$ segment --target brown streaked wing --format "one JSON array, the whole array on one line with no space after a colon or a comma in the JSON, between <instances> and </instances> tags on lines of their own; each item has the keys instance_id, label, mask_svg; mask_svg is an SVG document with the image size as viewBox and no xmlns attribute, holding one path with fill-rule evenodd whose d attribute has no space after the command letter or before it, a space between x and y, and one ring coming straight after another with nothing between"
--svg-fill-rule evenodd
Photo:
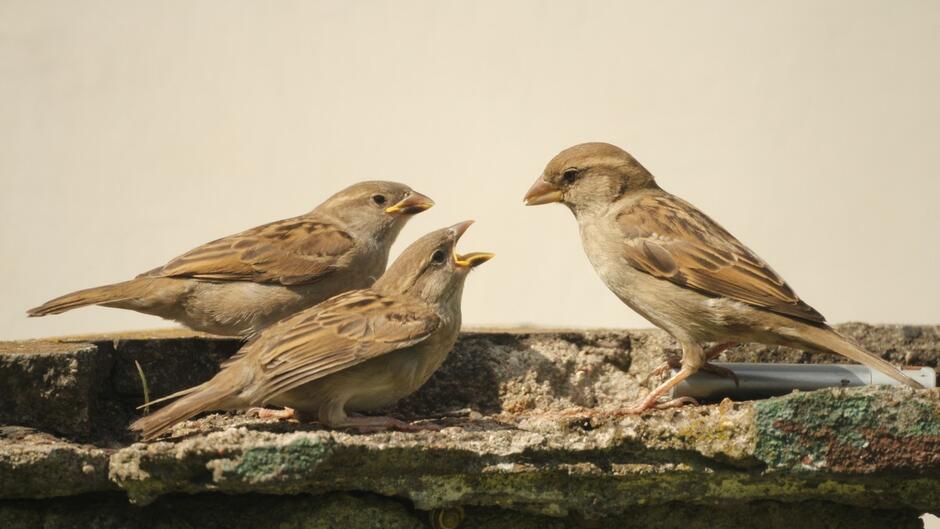
<instances>
[{"instance_id":1,"label":"brown streaked wing","mask_svg":"<svg viewBox=\"0 0 940 529\"><path fill-rule=\"evenodd\" d=\"M778 313L820 323L826 321L823 316L799 298L786 282L761 259L713 220L690 204L672 195L643 196L634 205L620 213L617 220L625 238L625 256L630 265L639 270L710 296L725 297Z\"/></svg>"},{"instance_id":2,"label":"brown streaked wing","mask_svg":"<svg viewBox=\"0 0 940 529\"><path fill-rule=\"evenodd\" d=\"M358 290L342 294L284 320L263 331L258 338L245 346L248 350L239 356L254 364L262 389L257 398L264 402L281 393L387 353L419 343L425 339L439 327L440 319L429 306L407 298L383 296L370 290Z\"/></svg>"},{"instance_id":3,"label":"brown streaked wing","mask_svg":"<svg viewBox=\"0 0 940 529\"><path fill-rule=\"evenodd\" d=\"M353 239L348 233L334 226L302 217L297 217L270 223L202 245L178 257L162 267L142 275L152 277L185 277L221 281L249 281L290 285L308 284L319 280L334 270L339 259L353 247Z\"/></svg>"}]
</instances>

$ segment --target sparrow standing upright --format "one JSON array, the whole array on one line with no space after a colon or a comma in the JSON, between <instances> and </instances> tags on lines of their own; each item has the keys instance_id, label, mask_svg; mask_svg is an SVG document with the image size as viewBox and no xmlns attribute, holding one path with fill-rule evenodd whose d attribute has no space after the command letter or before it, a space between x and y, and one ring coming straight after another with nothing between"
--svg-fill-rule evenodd
<instances>
[{"instance_id":1,"label":"sparrow standing upright","mask_svg":"<svg viewBox=\"0 0 940 529\"><path fill-rule=\"evenodd\" d=\"M430 208L434 201L402 184L392 182L368 181L353 185L335 194L308 214L266 224L204 244L157 268L128 281L79 291L57 298L28 311L30 317L56 314L87 305L99 305L133 310L177 321L193 329L220 335L253 335L265 327L293 313L316 304L338 293L371 285L385 270L390 248L400 231L412 215Z\"/></svg>"},{"instance_id":2,"label":"sparrow standing upright","mask_svg":"<svg viewBox=\"0 0 940 529\"><path fill-rule=\"evenodd\" d=\"M561 202L572 211L578 222L583 246L590 261L609 289L631 308L673 336L682 348L682 369L629 410L634 413L655 407L658 398L702 367L721 370L707 362L737 342L758 342L840 354L876 369L915 389L922 387L885 360L858 347L829 327L821 314L802 301L776 272L723 228L692 205L659 188L650 173L627 152L607 143L586 143L566 149L554 157L524 198L527 206ZM720 342L715 348L705 352L703 342Z\"/></svg>"},{"instance_id":3,"label":"sparrow standing upright","mask_svg":"<svg viewBox=\"0 0 940 529\"><path fill-rule=\"evenodd\" d=\"M347 411L362 412L389 406L420 388L444 360L457 339L461 323L461 296L468 271L494 256L488 253L456 254L456 242L470 225L469 221L428 234L411 245L371 288L346 292L292 316L264 330L223 365L223 369L210 381L159 400L179 399L168 406L133 423L131 429L141 431L144 439L153 439L176 424L203 411L215 409L234 410L269 404L289 407L281 416L314 417L327 427L339 427L415 429L420 428L390 417L356 417L347 415Z\"/></svg>"}]
</instances>

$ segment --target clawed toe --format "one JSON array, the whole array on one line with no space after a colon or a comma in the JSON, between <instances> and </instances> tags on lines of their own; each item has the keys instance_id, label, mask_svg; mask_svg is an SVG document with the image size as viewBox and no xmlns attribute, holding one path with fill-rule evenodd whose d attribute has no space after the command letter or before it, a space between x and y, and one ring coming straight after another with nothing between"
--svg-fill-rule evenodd
<instances>
[{"instance_id":1,"label":"clawed toe","mask_svg":"<svg viewBox=\"0 0 940 529\"><path fill-rule=\"evenodd\" d=\"M640 415L653 410L661 410L679 407L686 405L698 405L700 404L695 398L684 396L661 402L654 399L647 398L640 402L630 407L615 411L613 415L619 417L630 415Z\"/></svg>"},{"instance_id":2,"label":"clawed toe","mask_svg":"<svg viewBox=\"0 0 940 529\"><path fill-rule=\"evenodd\" d=\"M443 427L437 424L431 423L405 423L405 427L401 431L439 431L443 429Z\"/></svg>"},{"instance_id":3,"label":"clawed toe","mask_svg":"<svg viewBox=\"0 0 940 529\"><path fill-rule=\"evenodd\" d=\"M286 407L280 410L260 407L255 407L247 409L246 416L265 419L270 419L285 420L298 419L297 415L294 409Z\"/></svg>"},{"instance_id":4,"label":"clawed toe","mask_svg":"<svg viewBox=\"0 0 940 529\"><path fill-rule=\"evenodd\" d=\"M692 397L687 396L683 396L669 400L664 402L658 403L653 407L658 410L674 408L679 407L686 405L693 405L697 406L701 404L697 400Z\"/></svg>"}]
</instances>

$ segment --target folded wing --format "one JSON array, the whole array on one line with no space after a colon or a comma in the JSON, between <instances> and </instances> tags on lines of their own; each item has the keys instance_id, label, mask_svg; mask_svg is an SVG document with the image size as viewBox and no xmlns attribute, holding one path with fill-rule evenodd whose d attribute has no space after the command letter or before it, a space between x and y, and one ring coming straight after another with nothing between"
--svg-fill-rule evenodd
<instances>
[{"instance_id":1,"label":"folded wing","mask_svg":"<svg viewBox=\"0 0 940 529\"><path fill-rule=\"evenodd\" d=\"M267 329L241 350L237 361L252 362L259 390L252 398L260 402L266 402L279 394L385 354L414 345L428 338L441 324L438 315L426 305L403 297L384 296L369 290L359 290L345 293L282 321Z\"/></svg>"},{"instance_id":2,"label":"folded wing","mask_svg":"<svg viewBox=\"0 0 940 529\"><path fill-rule=\"evenodd\" d=\"M781 277L762 260L714 221L685 201L670 195L644 197L619 215L617 221L624 235L624 251L627 262L636 269L654 276L714 297L725 297L781 314L821 323L826 320L822 315L800 299Z\"/></svg>"},{"instance_id":3,"label":"folded wing","mask_svg":"<svg viewBox=\"0 0 940 529\"><path fill-rule=\"evenodd\" d=\"M354 242L348 233L332 225L301 217L297 217L267 224L202 245L180 256L163 266L141 275L149 277L184 277L220 281L248 281L289 285L309 284L318 281L336 269L341 258L352 249Z\"/></svg>"}]
</instances>

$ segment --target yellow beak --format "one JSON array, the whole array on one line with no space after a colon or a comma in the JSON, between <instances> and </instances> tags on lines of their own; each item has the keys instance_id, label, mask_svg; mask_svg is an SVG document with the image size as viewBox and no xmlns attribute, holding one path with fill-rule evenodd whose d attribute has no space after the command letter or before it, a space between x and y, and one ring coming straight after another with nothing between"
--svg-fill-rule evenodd
<instances>
[{"instance_id":1,"label":"yellow beak","mask_svg":"<svg viewBox=\"0 0 940 529\"><path fill-rule=\"evenodd\" d=\"M562 201L563 197L562 191L545 181L540 177L528 191L524 198L525 205L529 206L547 204Z\"/></svg>"},{"instance_id":2,"label":"yellow beak","mask_svg":"<svg viewBox=\"0 0 940 529\"><path fill-rule=\"evenodd\" d=\"M455 265L462 268L473 268L493 258L495 254L487 252L472 252L465 254L455 254L454 259Z\"/></svg>"},{"instance_id":3,"label":"yellow beak","mask_svg":"<svg viewBox=\"0 0 940 529\"><path fill-rule=\"evenodd\" d=\"M473 268L493 258L496 254L485 252L474 252L462 255L457 253L455 248L453 258L456 266L462 268ZM470 220L456 224L450 228L454 232L455 238L455 244L471 225L474 221Z\"/></svg>"},{"instance_id":4,"label":"yellow beak","mask_svg":"<svg viewBox=\"0 0 940 529\"><path fill-rule=\"evenodd\" d=\"M419 213L428 209L434 205L434 201L425 195L413 191L413 193L399 202L385 209L385 212L389 214L405 214L409 215Z\"/></svg>"}]
</instances>

